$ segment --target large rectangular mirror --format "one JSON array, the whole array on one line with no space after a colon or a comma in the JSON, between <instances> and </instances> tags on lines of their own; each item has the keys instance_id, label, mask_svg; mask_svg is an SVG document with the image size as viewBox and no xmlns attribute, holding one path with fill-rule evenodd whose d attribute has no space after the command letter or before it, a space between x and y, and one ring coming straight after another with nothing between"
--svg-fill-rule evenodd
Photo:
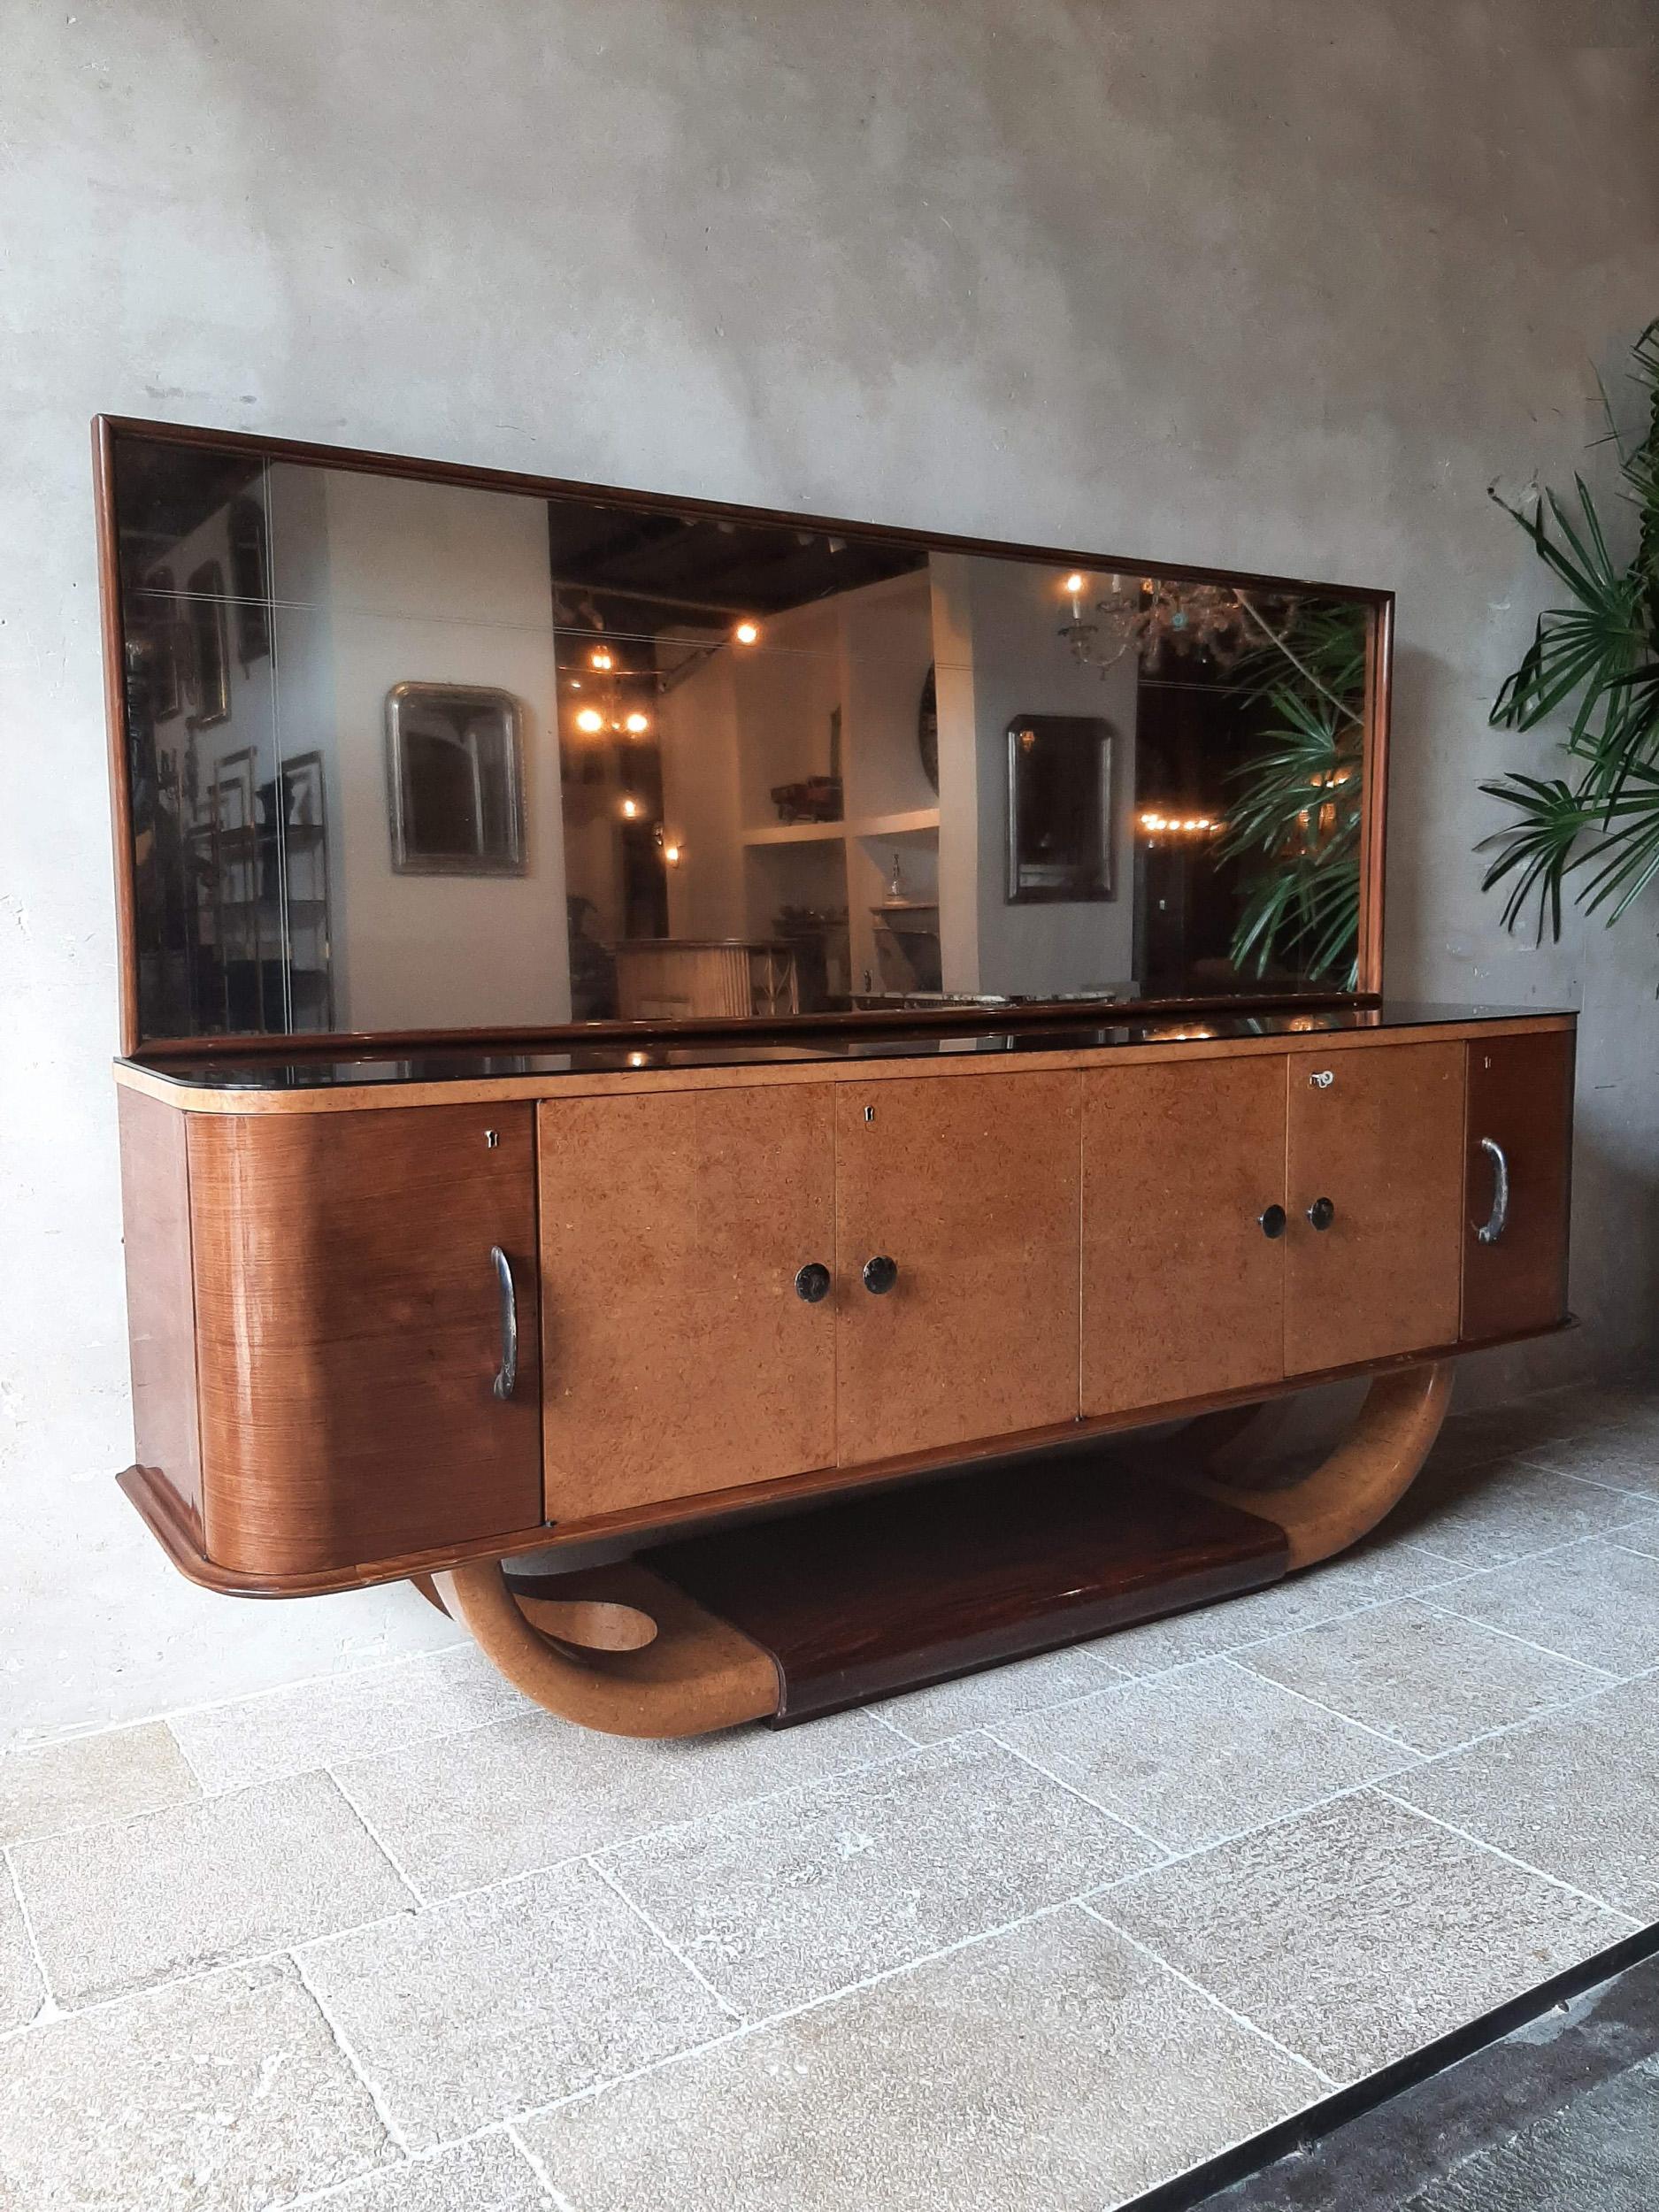
<instances>
[{"instance_id":1,"label":"large rectangular mirror","mask_svg":"<svg viewBox=\"0 0 1659 2212\"><path fill-rule=\"evenodd\" d=\"M111 664L119 672L117 783L124 805L130 1043L220 1036L429 1032L923 1014L958 1005L1283 996L1375 989L1387 595L1187 572L656 501L146 426L102 426Z\"/></svg>"}]
</instances>

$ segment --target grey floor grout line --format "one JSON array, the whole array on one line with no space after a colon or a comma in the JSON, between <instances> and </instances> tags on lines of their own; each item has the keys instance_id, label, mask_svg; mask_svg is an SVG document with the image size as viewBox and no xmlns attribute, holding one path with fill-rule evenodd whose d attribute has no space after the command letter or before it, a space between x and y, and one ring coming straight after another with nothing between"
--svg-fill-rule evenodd
<instances>
[{"instance_id":1,"label":"grey floor grout line","mask_svg":"<svg viewBox=\"0 0 1659 2212\"><path fill-rule=\"evenodd\" d=\"M288 1952L302 1985L316 2008L334 2042L368 2097L389 2139L408 2162L416 2155L379 2084L372 2078L322 1997L307 1977L303 1962L296 1947Z\"/></svg>"},{"instance_id":2,"label":"grey floor grout line","mask_svg":"<svg viewBox=\"0 0 1659 2212\"><path fill-rule=\"evenodd\" d=\"M1153 1847L1159 1855L1157 1864L1167 1863L1172 1849L1168 1841L1128 1816L1103 1804L1079 1785L1053 1771L1034 1755L997 1735L994 1724L987 1724L978 1732L1046 1780L1056 1786L1092 1810L1126 1829ZM1150 1867L1133 1870L1152 1871Z\"/></svg>"},{"instance_id":3,"label":"grey floor grout line","mask_svg":"<svg viewBox=\"0 0 1659 2212\"><path fill-rule=\"evenodd\" d=\"M424 1909L429 1901L422 1888L415 1880L398 1855L389 1846L338 1775L329 1767L319 1770L334 1786L373 1843L381 1853L409 1892L418 1910Z\"/></svg>"},{"instance_id":4,"label":"grey floor grout line","mask_svg":"<svg viewBox=\"0 0 1659 2212\"><path fill-rule=\"evenodd\" d=\"M747 2016L718 1988L696 1963L661 1926L649 1909L605 1869L594 1855L588 1855L582 1862L604 1886L686 1970L738 2025L746 2024Z\"/></svg>"},{"instance_id":5,"label":"grey floor grout line","mask_svg":"<svg viewBox=\"0 0 1659 2212\"><path fill-rule=\"evenodd\" d=\"M11 1847L0 1847L0 1863L4 1863L9 1885L16 1900L25 1935L39 1978L42 1994L40 2005L31 2018L8 2032L0 2041L8 2041L63 2015L47 1970L22 1884L12 1858Z\"/></svg>"},{"instance_id":6,"label":"grey floor grout line","mask_svg":"<svg viewBox=\"0 0 1659 2212\"><path fill-rule=\"evenodd\" d=\"M506 2125L516 2127L526 2121L604 2096L613 2091L720 2049L731 2047L960 1953L1071 1910L1081 1903L1083 1892L959 1938L956 1940L736 2026L728 2032L644 2063L624 2073L592 2083L540 2106L523 2108L507 2116Z\"/></svg>"},{"instance_id":7,"label":"grey floor grout line","mask_svg":"<svg viewBox=\"0 0 1659 2212\"><path fill-rule=\"evenodd\" d=\"M1393 1772L1418 1763L1425 1755L1420 1747L1394 1732L1346 1712L1308 1690L1259 1670L1241 1653L1226 1655L1224 1663L1257 1683L1285 1692L1327 1718L1375 1738L1381 1747L1409 1755ZM1330 1623L1321 1626L1335 1626L1342 1624Z\"/></svg>"},{"instance_id":8,"label":"grey floor grout line","mask_svg":"<svg viewBox=\"0 0 1659 2212\"><path fill-rule=\"evenodd\" d=\"M544 2161L522 2138L515 2124L509 2122L503 2131L527 2165L549 2199L553 2212L579 2212L579 2207L559 2189Z\"/></svg>"},{"instance_id":9,"label":"grey floor grout line","mask_svg":"<svg viewBox=\"0 0 1659 2212\"><path fill-rule=\"evenodd\" d=\"M1597 1687L1610 1687L1631 1678L1574 1653L1565 1653L1479 1616L1461 1612L1456 1607L1444 1601L1435 1601L1429 1609L1496 1635L1544 1657L1584 1669L1606 1678Z\"/></svg>"},{"instance_id":10,"label":"grey floor grout line","mask_svg":"<svg viewBox=\"0 0 1659 2212\"><path fill-rule=\"evenodd\" d=\"M73 2008L59 2008L54 2017L65 2022L89 2018L124 2005L141 2005L175 1991L225 1975L245 1973L257 1968L288 1962L297 1964L296 1952L392 1924L412 1916L408 1908L347 1927L296 1939L265 1950L215 1960L210 1964L188 1968L165 1979L96 1998ZM0 2034L0 2045L14 2041L34 2032L41 2022L37 2021Z\"/></svg>"},{"instance_id":11,"label":"grey floor grout line","mask_svg":"<svg viewBox=\"0 0 1659 2212\"><path fill-rule=\"evenodd\" d=\"M388 2177L396 2177L426 2162L426 2154L392 2158L358 2173L300 2193L258 2205L257 2212L310 2212L310 2208L336 2203L349 2193L361 2191ZM494 2126L479 2131L479 2136L505 2131ZM461 2144L480 2139L476 2136L461 2139Z\"/></svg>"},{"instance_id":12,"label":"grey floor grout line","mask_svg":"<svg viewBox=\"0 0 1659 2212\"><path fill-rule=\"evenodd\" d=\"M1582 1890L1552 1872L1450 1821L1385 1789L1381 1793L1400 1807L1464 1841L1504 1860L1517 1870L1531 1874L1578 1900L1623 1921L1626 1929L1633 1932L1642 1924L1605 1899Z\"/></svg>"},{"instance_id":13,"label":"grey floor grout line","mask_svg":"<svg viewBox=\"0 0 1659 2212\"><path fill-rule=\"evenodd\" d=\"M344 2177L261 2206L258 2212L310 2212L310 2208L332 2204L384 2178L435 2166L457 2152L495 2138L508 2142L555 2204L555 2212L577 2212L542 2174L540 2160L518 2137L510 2123L494 2120L467 2132ZM471 2208L457 2207L453 2212L471 2212Z\"/></svg>"},{"instance_id":14,"label":"grey floor grout line","mask_svg":"<svg viewBox=\"0 0 1659 2212\"><path fill-rule=\"evenodd\" d=\"M1196 1993L1234 2023L1313 2074L1327 2089L1333 2090L1347 2085L1343 2078L1333 2076L1307 2055L1294 2049L1163 1955L1152 1946L1114 1921L1087 1899L1079 1899L1077 1908Z\"/></svg>"},{"instance_id":15,"label":"grey floor grout line","mask_svg":"<svg viewBox=\"0 0 1659 2212\"><path fill-rule=\"evenodd\" d=\"M204 1712L215 1711L291 1693L349 1682L373 1674L390 1671L475 1647L470 1637L459 1637L451 1642L422 1650L385 1655L330 1671L240 1692L234 1695L160 1709L138 1717L94 1726L73 1726L14 1744L0 1755L0 1761L110 1734L123 1733Z\"/></svg>"}]
</instances>

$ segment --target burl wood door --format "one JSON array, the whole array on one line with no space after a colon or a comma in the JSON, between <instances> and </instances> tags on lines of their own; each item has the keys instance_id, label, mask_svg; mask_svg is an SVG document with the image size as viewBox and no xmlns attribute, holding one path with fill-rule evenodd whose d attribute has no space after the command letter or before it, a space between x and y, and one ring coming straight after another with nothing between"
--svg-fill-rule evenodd
<instances>
[{"instance_id":1,"label":"burl wood door","mask_svg":"<svg viewBox=\"0 0 1659 2212\"><path fill-rule=\"evenodd\" d=\"M1280 1056L1171 1063L1087 1072L1082 1078L1082 1409L1086 1415L1107 1414L1278 1379L1283 1375L1286 1061Z\"/></svg>"},{"instance_id":2,"label":"burl wood door","mask_svg":"<svg viewBox=\"0 0 1659 2212\"><path fill-rule=\"evenodd\" d=\"M1477 1341L1551 1325L1565 1318L1575 1041L1571 1032L1550 1032L1469 1042L1462 1335Z\"/></svg>"},{"instance_id":3,"label":"burl wood door","mask_svg":"<svg viewBox=\"0 0 1659 2212\"><path fill-rule=\"evenodd\" d=\"M1288 1094L1285 1337L1286 1373L1304 1372L1450 1344L1458 1333L1463 1168L1464 1048L1462 1042L1431 1042L1292 1056Z\"/></svg>"},{"instance_id":4,"label":"burl wood door","mask_svg":"<svg viewBox=\"0 0 1659 2212\"><path fill-rule=\"evenodd\" d=\"M544 1102L539 1108L548 1517L564 1523L776 1479L834 1463L833 1133L829 1085L782 1085ZM796 1277L813 1266L824 1271L821 1295L803 1296Z\"/></svg>"},{"instance_id":5,"label":"burl wood door","mask_svg":"<svg viewBox=\"0 0 1659 2212\"><path fill-rule=\"evenodd\" d=\"M1065 1073L905 1079L836 1086L838 1436L840 1462L851 1464L1074 1420L1078 1409L1079 1076Z\"/></svg>"},{"instance_id":6,"label":"burl wood door","mask_svg":"<svg viewBox=\"0 0 1659 2212\"><path fill-rule=\"evenodd\" d=\"M255 1573L347 1568L535 1526L541 1518L533 1108L509 1104L190 1118L188 1153L196 1295L206 1551L220 1564ZM495 1394L503 1363L503 1302L492 1247L507 1256L515 1292L519 1352L511 1396Z\"/></svg>"}]
</instances>

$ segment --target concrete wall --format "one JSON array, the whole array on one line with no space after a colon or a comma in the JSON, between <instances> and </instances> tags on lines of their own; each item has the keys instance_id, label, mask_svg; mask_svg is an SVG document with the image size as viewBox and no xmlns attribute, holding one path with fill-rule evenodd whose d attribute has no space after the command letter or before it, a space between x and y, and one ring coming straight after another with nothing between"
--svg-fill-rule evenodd
<instances>
[{"instance_id":1,"label":"concrete wall","mask_svg":"<svg viewBox=\"0 0 1659 2212\"><path fill-rule=\"evenodd\" d=\"M1485 709L1543 598L1538 570L1484 489L1572 468L1594 419L1594 380L1659 305L1659 156L1651 0L791 0L764 11L714 0L362 0L227 9L201 0L4 1L0 329L0 721L6 776L0 811L0 1734L157 1709L334 1665L444 1632L407 1590L283 1607L210 1600L172 1576L109 1482L129 1452L109 1057L116 1001L87 418L105 408L854 516L1394 586L1401 596L1387 944L1393 982L1412 993L1584 1003L1576 1297L1587 1326L1548 1358L1589 1364L1645 1352L1655 1320L1659 1041L1653 909L1540 953L1502 937L1470 848L1493 819L1476 780L1538 749L1487 733Z\"/></svg>"}]
</instances>

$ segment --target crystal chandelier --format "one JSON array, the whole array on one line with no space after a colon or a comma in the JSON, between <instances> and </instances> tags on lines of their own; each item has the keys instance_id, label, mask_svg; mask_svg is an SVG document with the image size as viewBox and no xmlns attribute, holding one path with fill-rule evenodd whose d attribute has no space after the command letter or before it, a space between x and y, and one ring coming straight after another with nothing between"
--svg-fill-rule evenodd
<instances>
[{"instance_id":1,"label":"crystal chandelier","mask_svg":"<svg viewBox=\"0 0 1659 2212\"><path fill-rule=\"evenodd\" d=\"M1098 666L1102 674L1135 649L1145 670L1156 673L1168 653L1181 657L1207 655L1226 669L1236 662L1249 639L1248 616L1238 594L1229 586L1155 577L1130 578L1110 574L1102 595L1086 606L1090 580L1076 572L1064 580L1071 615L1058 631L1080 664Z\"/></svg>"}]
</instances>

